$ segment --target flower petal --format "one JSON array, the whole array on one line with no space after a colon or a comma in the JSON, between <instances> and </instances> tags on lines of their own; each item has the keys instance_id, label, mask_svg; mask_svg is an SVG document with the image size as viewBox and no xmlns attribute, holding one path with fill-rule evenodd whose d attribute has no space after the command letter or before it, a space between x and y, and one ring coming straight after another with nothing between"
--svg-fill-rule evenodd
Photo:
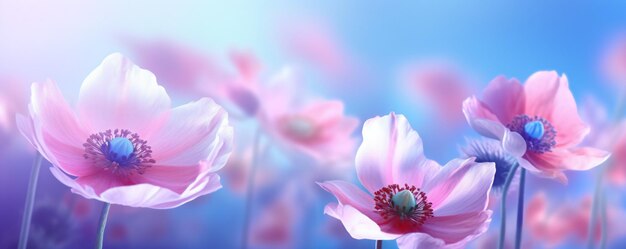
<instances>
[{"instance_id":1,"label":"flower petal","mask_svg":"<svg viewBox=\"0 0 626 249\"><path fill-rule=\"evenodd\" d=\"M509 124L516 115L523 114L525 105L524 87L515 79L507 79L503 76L498 76L490 82L486 89L484 90L482 99L483 103L487 105L493 114L495 114L502 123Z\"/></svg>"},{"instance_id":2,"label":"flower petal","mask_svg":"<svg viewBox=\"0 0 626 249\"><path fill-rule=\"evenodd\" d=\"M327 205L324 210L325 214L329 215L340 220L349 234L356 239L385 240L392 240L397 238L402 235L396 234L383 233L377 223L372 220L367 216L360 212L355 208L349 205L344 205L332 203Z\"/></svg>"},{"instance_id":3,"label":"flower petal","mask_svg":"<svg viewBox=\"0 0 626 249\"><path fill-rule=\"evenodd\" d=\"M411 233L400 237L397 240L397 242L399 249L424 249L422 248L434 249L445 248L445 243L443 240L431 237L430 235L423 233Z\"/></svg>"},{"instance_id":4,"label":"flower petal","mask_svg":"<svg viewBox=\"0 0 626 249\"><path fill-rule=\"evenodd\" d=\"M221 188L220 177L216 174L209 174L199 178L185 190L182 194L178 194L168 189L159 187L149 184L140 184L109 189L101 194L101 199L110 203L134 207L144 207L158 209L168 209L177 207L186 203L200 196L214 192Z\"/></svg>"},{"instance_id":5,"label":"flower petal","mask_svg":"<svg viewBox=\"0 0 626 249\"><path fill-rule=\"evenodd\" d=\"M589 147L578 147L558 152L563 158L563 168L570 170L588 170L593 168L603 163L609 158L610 154L609 152Z\"/></svg>"},{"instance_id":6,"label":"flower petal","mask_svg":"<svg viewBox=\"0 0 626 249\"><path fill-rule=\"evenodd\" d=\"M101 65L88 75L81 86L77 107L79 115L84 124L89 126L94 133L117 128L130 130L134 132L141 131L140 135L147 136L159 128L165 118L170 107L170 99L164 88L158 85L154 74L138 67L120 54L114 53L105 58Z\"/></svg>"},{"instance_id":7,"label":"flower petal","mask_svg":"<svg viewBox=\"0 0 626 249\"><path fill-rule=\"evenodd\" d=\"M177 166L154 165L146 170L142 175L135 175L132 177L134 182L139 183L147 183L168 189L179 194L181 194L200 174L204 169L198 164L192 165L183 167Z\"/></svg>"},{"instance_id":8,"label":"flower petal","mask_svg":"<svg viewBox=\"0 0 626 249\"><path fill-rule=\"evenodd\" d=\"M77 146L82 146L89 134L83 127L77 118L70 106L68 105L59 89L55 83L51 81L47 81L42 83L32 83L31 90L30 113L32 118L38 120L44 130L49 134L56 139L64 142L65 144Z\"/></svg>"},{"instance_id":9,"label":"flower petal","mask_svg":"<svg viewBox=\"0 0 626 249\"><path fill-rule=\"evenodd\" d=\"M492 211L488 210L486 211L482 211L446 216L437 216L429 218L422 227L422 232L430 235L435 238L443 240L451 248L462 248L466 243L482 234L486 231L491 220Z\"/></svg>"},{"instance_id":10,"label":"flower petal","mask_svg":"<svg viewBox=\"0 0 626 249\"><path fill-rule=\"evenodd\" d=\"M474 127L472 121L477 119L484 120L488 120L499 123L503 123L499 119L490 109L487 105L479 100L474 96L473 96L466 99L463 103L463 112L470 126Z\"/></svg>"},{"instance_id":11,"label":"flower petal","mask_svg":"<svg viewBox=\"0 0 626 249\"><path fill-rule=\"evenodd\" d=\"M221 188L220 179L217 174L209 173L200 174L192 184L190 184L182 194L178 194L168 189L146 183L108 188L99 195L90 185L82 185L62 172L57 167L50 167L52 174L62 183L71 188L73 192L89 199L94 199L108 203L133 207L141 207L159 209L167 209L177 207L198 197L215 191Z\"/></svg>"},{"instance_id":12,"label":"flower petal","mask_svg":"<svg viewBox=\"0 0 626 249\"><path fill-rule=\"evenodd\" d=\"M545 118L549 118L555 109L556 101L556 96L560 88L559 75L554 71L541 71L533 74L527 79L524 86L524 90L526 98L525 107L525 114L532 116L536 115Z\"/></svg>"},{"instance_id":13,"label":"flower petal","mask_svg":"<svg viewBox=\"0 0 626 249\"><path fill-rule=\"evenodd\" d=\"M504 134L502 138L502 145L503 149L513 156L515 157L519 157L523 156L526 152L527 148L527 145L524 139L519 133L510 131L511 130L506 129Z\"/></svg>"},{"instance_id":14,"label":"flower petal","mask_svg":"<svg viewBox=\"0 0 626 249\"><path fill-rule=\"evenodd\" d=\"M452 160L452 161L442 168L444 169L424 187L428 197L433 204L434 216L445 216L484 211L487 206L489 193L495 176L495 167L494 163L474 163L473 159L463 160Z\"/></svg>"},{"instance_id":15,"label":"flower petal","mask_svg":"<svg viewBox=\"0 0 626 249\"><path fill-rule=\"evenodd\" d=\"M555 97L554 95L555 108L550 117L550 120L557 131L556 139L557 147L569 147L574 146L580 143L590 131L590 129L582 120L578 113L577 105L571 91L570 91L567 78L564 74L560 79L560 84Z\"/></svg>"},{"instance_id":16,"label":"flower petal","mask_svg":"<svg viewBox=\"0 0 626 249\"><path fill-rule=\"evenodd\" d=\"M75 176L79 176L93 174L97 169L91 166L83 156L84 150L82 145L88 137L88 134L80 123L62 95L55 83L51 81L41 83L33 83L30 109L30 117L18 116L19 129L46 159L64 171Z\"/></svg>"},{"instance_id":17,"label":"flower petal","mask_svg":"<svg viewBox=\"0 0 626 249\"><path fill-rule=\"evenodd\" d=\"M201 100L183 105L172 109L169 119L163 128L159 130L156 134L148 138L148 143L152 148L152 155L158 164L172 166L182 166L197 165L199 161L204 160L213 152L218 151L221 146L232 147L232 129L228 124L228 116L222 107L216 104L211 100L206 97Z\"/></svg>"},{"instance_id":18,"label":"flower petal","mask_svg":"<svg viewBox=\"0 0 626 249\"><path fill-rule=\"evenodd\" d=\"M414 131L407 120L403 115L396 115L392 113L386 116L372 118L365 122L363 129L363 141L356 154L356 164L357 174L362 184L372 193L387 185L395 183L422 186L424 179L433 175L438 171L440 167L437 163L426 158L423 153L422 141L417 132Z\"/></svg>"},{"instance_id":19,"label":"flower petal","mask_svg":"<svg viewBox=\"0 0 626 249\"><path fill-rule=\"evenodd\" d=\"M343 181L327 181L322 183L318 183L318 185L328 192L334 195L337 199L340 205L349 205L355 208L359 211L366 214L371 217L375 214L373 212L375 204L373 197L362 190L356 186L350 183Z\"/></svg>"}]
</instances>

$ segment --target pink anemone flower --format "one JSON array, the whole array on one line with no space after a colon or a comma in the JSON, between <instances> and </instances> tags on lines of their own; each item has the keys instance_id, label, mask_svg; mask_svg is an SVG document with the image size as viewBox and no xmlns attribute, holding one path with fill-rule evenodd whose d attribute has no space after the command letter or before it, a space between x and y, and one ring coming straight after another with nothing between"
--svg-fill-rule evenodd
<instances>
[{"instance_id":1,"label":"pink anemone flower","mask_svg":"<svg viewBox=\"0 0 626 249\"><path fill-rule=\"evenodd\" d=\"M622 86L626 84L626 33L622 33L614 37L612 41L608 45L605 50L601 63L601 69L604 74L613 84L622 85Z\"/></svg>"},{"instance_id":2,"label":"pink anemone flower","mask_svg":"<svg viewBox=\"0 0 626 249\"><path fill-rule=\"evenodd\" d=\"M210 99L205 98L171 109L170 99L163 87L159 86L153 74L136 66L120 54L111 54L86 78L81 86L76 109L69 106L54 82L33 83L29 117L18 115L18 127L32 145L53 165L50 169L58 180L83 197L113 204L160 209L173 208L221 188L220 177L215 172L224 166L232 150L232 129L228 124L227 113Z\"/></svg>"},{"instance_id":3,"label":"pink anemone flower","mask_svg":"<svg viewBox=\"0 0 626 249\"><path fill-rule=\"evenodd\" d=\"M0 132L10 134L15 131L15 114L18 113L25 112L28 101L28 86L24 84L15 78L3 76L4 77L0 77L0 85L3 89L0 93Z\"/></svg>"},{"instance_id":4,"label":"pink anemone flower","mask_svg":"<svg viewBox=\"0 0 626 249\"><path fill-rule=\"evenodd\" d=\"M560 77L555 71L542 71L531 75L523 86L515 79L508 80L501 76L494 79L484 91L482 101L473 95L463 103L463 110L470 126L480 134L487 137L500 140L504 149L516 157L520 165L531 172L549 178L554 178L566 184L567 178L562 170L587 170L599 165L608 158L609 152L589 147L576 147L589 132L588 126L582 121L578 114L575 101L569 89L568 81L565 75Z\"/></svg>"},{"instance_id":5,"label":"pink anemone flower","mask_svg":"<svg viewBox=\"0 0 626 249\"><path fill-rule=\"evenodd\" d=\"M262 109L259 115L260 122L265 131L285 149L289 151L294 151L323 163L340 163L348 161L353 155L356 144L352 134L358 125L358 119L344 114L344 106L341 101L333 100L307 99L297 95L290 77L282 75L287 79L275 80L284 82L277 82L276 85L265 87L261 93L262 99L266 99L261 104Z\"/></svg>"},{"instance_id":6,"label":"pink anemone flower","mask_svg":"<svg viewBox=\"0 0 626 249\"><path fill-rule=\"evenodd\" d=\"M485 232L491 220L491 211L486 209L489 195L495 172L494 163L476 163L473 158L452 160L442 167L436 162L424 157L421 137L412 129L405 116L392 114L373 118L365 122L363 129L363 141L357 153L355 161L358 178L367 191L347 182L341 181L329 181L319 184L322 188L331 193L337 198L338 202L329 204L325 207L325 213L341 221L348 232L354 239L389 240L397 239L399 248L458 248Z\"/></svg>"},{"instance_id":7,"label":"pink anemone flower","mask_svg":"<svg viewBox=\"0 0 626 249\"><path fill-rule=\"evenodd\" d=\"M590 124L592 130L585 140L585 144L610 151L612 155L611 159L606 162L607 171L606 175L609 182L615 186L626 187L626 121L621 120L619 121L609 119L606 108L592 98L588 98L583 104L581 108L581 115L583 120Z\"/></svg>"},{"instance_id":8,"label":"pink anemone flower","mask_svg":"<svg viewBox=\"0 0 626 249\"><path fill-rule=\"evenodd\" d=\"M323 72L336 77L348 76L356 71L356 64L340 38L326 23L316 20L301 22L285 22L289 24L284 26L280 29L281 33L280 38L285 48L292 54L316 67L321 69Z\"/></svg>"},{"instance_id":9,"label":"pink anemone flower","mask_svg":"<svg viewBox=\"0 0 626 249\"><path fill-rule=\"evenodd\" d=\"M459 107L461 106L463 102L473 91L470 79L451 63L432 61L433 62L421 63L409 66L403 73L403 81L406 82L409 92L417 95L424 106L429 106L434 108L434 112L442 118L445 124L462 124L464 120L463 114Z\"/></svg>"},{"instance_id":10,"label":"pink anemone flower","mask_svg":"<svg viewBox=\"0 0 626 249\"><path fill-rule=\"evenodd\" d=\"M218 81L224 77L224 72L217 65L213 58L198 50L186 45L167 40L143 40L127 39L127 43L136 56L138 65L152 72L158 77L160 82L170 90L176 90L183 93L192 94L197 93L201 86L208 81Z\"/></svg>"}]
</instances>

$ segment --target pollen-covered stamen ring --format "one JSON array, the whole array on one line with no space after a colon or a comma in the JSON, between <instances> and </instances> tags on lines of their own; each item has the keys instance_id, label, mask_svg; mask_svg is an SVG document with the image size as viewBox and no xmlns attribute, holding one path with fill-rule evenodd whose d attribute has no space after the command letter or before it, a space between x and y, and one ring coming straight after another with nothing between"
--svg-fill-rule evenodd
<instances>
[{"instance_id":1,"label":"pollen-covered stamen ring","mask_svg":"<svg viewBox=\"0 0 626 249\"><path fill-rule=\"evenodd\" d=\"M512 131L519 133L523 137L526 142L527 146L527 150L538 153L550 152L556 145L556 140L555 140L557 133L553 126L550 122L545 119L538 116L530 117L526 115L517 115L506 127ZM529 128L528 124L537 124L541 123L543 129L539 132L533 132L529 133Z\"/></svg>"},{"instance_id":2,"label":"pollen-covered stamen ring","mask_svg":"<svg viewBox=\"0 0 626 249\"><path fill-rule=\"evenodd\" d=\"M426 193L422 192L419 188L406 184L402 187L397 184L392 184L378 190L374 194L374 198L375 204L374 211L379 214L382 218L386 220L394 218L399 218L401 222L407 222L415 226L421 226L428 218L433 217L432 203L427 201ZM394 198L397 194L401 194L403 198L414 198L414 200L402 201L403 205L398 205L398 200L394 200ZM405 204L410 202L410 207Z\"/></svg>"},{"instance_id":3,"label":"pollen-covered stamen ring","mask_svg":"<svg viewBox=\"0 0 626 249\"><path fill-rule=\"evenodd\" d=\"M85 149L84 158L92 162L93 165L123 176L128 176L135 173L143 174L147 168L151 167L156 161L151 156L152 150L145 140L142 140L137 133L133 133L125 129L116 129L114 130L108 130L90 135L87 140L83 145ZM132 145L132 148L124 147Z\"/></svg>"}]
</instances>

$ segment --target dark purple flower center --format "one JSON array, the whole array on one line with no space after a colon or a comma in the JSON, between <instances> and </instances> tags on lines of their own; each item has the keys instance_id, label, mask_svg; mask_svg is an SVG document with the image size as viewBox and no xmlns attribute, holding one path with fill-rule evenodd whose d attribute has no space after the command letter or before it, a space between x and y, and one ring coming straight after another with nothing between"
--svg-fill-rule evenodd
<instances>
[{"instance_id":1,"label":"dark purple flower center","mask_svg":"<svg viewBox=\"0 0 626 249\"><path fill-rule=\"evenodd\" d=\"M527 146L527 150L538 153L550 152L556 145L556 131L549 121L543 118L536 116L532 117L532 118L526 115L517 115L507 126L510 130L518 133L525 139Z\"/></svg>"},{"instance_id":2,"label":"dark purple flower center","mask_svg":"<svg viewBox=\"0 0 626 249\"><path fill-rule=\"evenodd\" d=\"M407 223L413 226L421 226L428 218L433 217L432 203L427 201L426 194L414 186L410 186L406 183L403 188L396 184L392 184L382 188L374 193L375 207L375 212L379 214L384 220L399 219L399 222Z\"/></svg>"},{"instance_id":3,"label":"dark purple flower center","mask_svg":"<svg viewBox=\"0 0 626 249\"><path fill-rule=\"evenodd\" d=\"M132 133L128 130L122 129L115 129L90 135L86 142L83 145L85 149L84 158L91 161L94 165L110 171L114 173L126 176L136 173L143 174L147 168L156 162L151 156L152 151L150 146L148 146L146 141L141 139L137 133Z\"/></svg>"}]
</instances>

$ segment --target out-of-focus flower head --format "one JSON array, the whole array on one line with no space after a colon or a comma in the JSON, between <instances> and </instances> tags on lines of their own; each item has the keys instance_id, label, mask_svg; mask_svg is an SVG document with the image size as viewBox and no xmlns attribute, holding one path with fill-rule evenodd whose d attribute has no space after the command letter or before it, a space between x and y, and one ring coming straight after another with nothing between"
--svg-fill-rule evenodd
<instances>
[{"instance_id":1,"label":"out-of-focus flower head","mask_svg":"<svg viewBox=\"0 0 626 249\"><path fill-rule=\"evenodd\" d=\"M3 89L0 92L0 132L5 133L11 133L15 132L15 117L16 113L23 113L27 111L28 105L28 85L21 82L17 79L12 77L0 77L0 87Z\"/></svg>"},{"instance_id":2,"label":"out-of-focus flower head","mask_svg":"<svg viewBox=\"0 0 626 249\"><path fill-rule=\"evenodd\" d=\"M613 156L609 161L607 175L609 182L617 186L626 187L626 123L621 123L619 126L620 133L617 138L617 142L613 146L611 151Z\"/></svg>"},{"instance_id":3,"label":"out-of-focus flower head","mask_svg":"<svg viewBox=\"0 0 626 249\"><path fill-rule=\"evenodd\" d=\"M397 239L399 248L436 248L461 247L486 231L491 219L491 210L486 210L489 193L494 179L495 169L493 163L476 163L473 158L452 160L443 167L424 156L421 138L412 128L404 116L391 113L386 116L372 118L365 122L363 129L363 142L358 150L355 161L358 178L367 191L347 182L341 181L328 181L319 185L337 198L338 203L327 204L325 213L341 221L348 232L354 239L392 240Z\"/></svg>"},{"instance_id":4,"label":"out-of-focus flower head","mask_svg":"<svg viewBox=\"0 0 626 249\"><path fill-rule=\"evenodd\" d=\"M353 59L343 44L341 38L332 30L330 26L319 20L295 21L283 22L279 28L281 41L285 48L292 54L302 60L320 69L328 75L342 78L354 73L357 69Z\"/></svg>"},{"instance_id":5,"label":"out-of-focus flower head","mask_svg":"<svg viewBox=\"0 0 626 249\"><path fill-rule=\"evenodd\" d=\"M208 82L216 82L223 81L226 76L224 71L218 67L216 63L212 58L201 51L195 50L189 46L164 39L160 39L148 41L128 39L127 43L137 58L137 64L142 67L154 73L162 84L169 89L195 96L198 96L198 89Z\"/></svg>"},{"instance_id":6,"label":"out-of-focus flower head","mask_svg":"<svg viewBox=\"0 0 626 249\"><path fill-rule=\"evenodd\" d=\"M555 246L564 242L569 238L575 238L581 242L587 240L590 223L590 217L592 205L592 200L591 196L586 196L575 202L562 202L556 207L550 207L549 197L543 192L538 192L529 202L527 206L524 224L526 224L533 239L543 241L550 246ZM607 211L607 228L609 239L624 232L617 228L622 224L618 224L625 217L622 211L609 206ZM599 239L601 230L599 219L593 230L595 239Z\"/></svg>"},{"instance_id":7,"label":"out-of-focus flower head","mask_svg":"<svg viewBox=\"0 0 626 249\"><path fill-rule=\"evenodd\" d=\"M298 193L296 182L292 181L285 186L276 198L263 208L256 221L251 224L251 243L258 245L268 245L274 248L295 248L294 241L297 223L302 216L301 210L303 210L302 201Z\"/></svg>"},{"instance_id":8,"label":"out-of-focus flower head","mask_svg":"<svg viewBox=\"0 0 626 249\"><path fill-rule=\"evenodd\" d=\"M622 120L613 120L609 119L606 108L593 98L587 98L581 107L581 118L591 126L591 131L583 143L588 145L609 151L612 155L610 159L605 163L608 168L606 174L608 182L617 186L626 186L626 122Z\"/></svg>"},{"instance_id":9,"label":"out-of-focus flower head","mask_svg":"<svg viewBox=\"0 0 626 249\"><path fill-rule=\"evenodd\" d=\"M567 77L558 75L555 71L542 71L532 74L523 86L515 79L509 80L501 76L495 78L485 89L481 100L474 96L467 99L463 104L463 110L470 126L483 136L501 141L503 148L517 159L520 165L531 172L544 177L556 179L563 183L568 182L563 170L587 170L599 165L609 157L609 152L590 147L577 147L589 132L589 127L581 120L578 114L575 101L569 89Z\"/></svg>"},{"instance_id":10,"label":"out-of-focus flower head","mask_svg":"<svg viewBox=\"0 0 626 249\"><path fill-rule=\"evenodd\" d=\"M165 86L191 96L207 96L215 99L218 103L239 116L254 116L258 109L258 86L259 82L258 75L261 65L252 53L244 51L231 51L227 62L236 71L228 70L229 67L217 62L217 60L203 52L185 45L166 40L156 40L151 42L131 40L128 44L138 58L138 64L153 72Z\"/></svg>"},{"instance_id":11,"label":"out-of-focus flower head","mask_svg":"<svg viewBox=\"0 0 626 249\"><path fill-rule=\"evenodd\" d=\"M177 207L198 197L215 191L221 187L220 179L216 172L224 166L232 149L232 129L228 124L227 113L211 100L206 98L171 109L170 99L163 87L158 84L153 74L138 67L120 54L111 54L85 79L81 87L76 110L69 106L55 83L51 81L33 84L28 116L18 115L18 128L34 147L53 165L50 169L55 177L75 193L87 198L120 205L161 209Z\"/></svg>"},{"instance_id":12,"label":"out-of-focus flower head","mask_svg":"<svg viewBox=\"0 0 626 249\"><path fill-rule=\"evenodd\" d=\"M458 68L449 63L436 61L418 63L408 66L402 71L402 80L408 89L408 93L414 93L419 103L432 108L433 112L445 121L446 125L462 123L464 119L461 107L464 100L471 95L472 89L470 81Z\"/></svg>"},{"instance_id":13,"label":"out-of-focus flower head","mask_svg":"<svg viewBox=\"0 0 626 249\"><path fill-rule=\"evenodd\" d=\"M310 97L298 94L295 83L289 71L284 71L273 80L272 85L264 89L261 95L262 103L262 110L259 117L262 126L266 132L286 150L306 155L322 163L345 163L353 156L356 140L351 136L358 125L358 119L344 115L344 106L341 101L312 99Z\"/></svg>"},{"instance_id":14,"label":"out-of-focus flower head","mask_svg":"<svg viewBox=\"0 0 626 249\"><path fill-rule=\"evenodd\" d=\"M621 33L623 34L616 35L611 41L604 52L601 64L601 69L605 76L613 83L620 85L626 85L626 33Z\"/></svg>"},{"instance_id":15,"label":"out-of-focus flower head","mask_svg":"<svg viewBox=\"0 0 626 249\"><path fill-rule=\"evenodd\" d=\"M516 159L503 149L499 142L493 140L484 139L480 140L468 140L466 147L461 148L462 151L467 158L475 158L475 162L481 163L494 162L496 170L492 188L494 190L502 190L509 174L513 169L516 163Z\"/></svg>"}]
</instances>

